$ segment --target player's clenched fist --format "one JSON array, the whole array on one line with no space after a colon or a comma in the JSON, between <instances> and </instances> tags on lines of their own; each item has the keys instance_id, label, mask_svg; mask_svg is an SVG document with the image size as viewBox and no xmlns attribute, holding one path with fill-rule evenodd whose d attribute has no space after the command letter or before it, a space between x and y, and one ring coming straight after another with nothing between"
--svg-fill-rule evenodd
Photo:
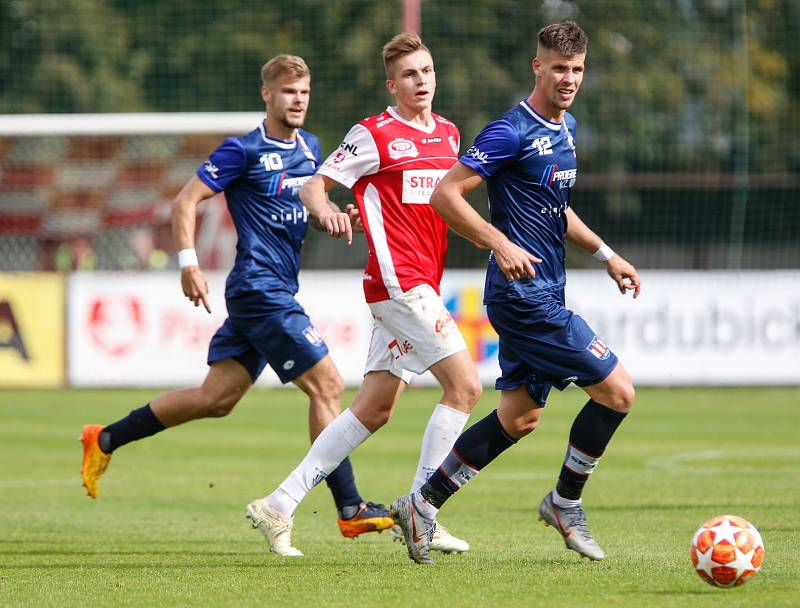
<instances>
[{"instance_id":1,"label":"player's clenched fist","mask_svg":"<svg viewBox=\"0 0 800 608\"><path fill-rule=\"evenodd\" d=\"M336 238L346 237L348 245L352 242L352 228L348 213L334 213L319 217L319 222L331 237Z\"/></svg>"}]
</instances>

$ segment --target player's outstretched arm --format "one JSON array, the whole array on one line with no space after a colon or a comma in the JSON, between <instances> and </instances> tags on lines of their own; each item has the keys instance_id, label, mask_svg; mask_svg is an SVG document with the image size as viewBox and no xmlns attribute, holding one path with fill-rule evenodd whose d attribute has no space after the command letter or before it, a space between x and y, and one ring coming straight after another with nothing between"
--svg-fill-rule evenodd
<instances>
[{"instance_id":1,"label":"player's outstretched arm","mask_svg":"<svg viewBox=\"0 0 800 608\"><path fill-rule=\"evenodd\" d=\"M212 312L208 299L208 285L199 266L194 246L194 238L196 219L196 209L198 203L215 195L215 191L210 188L196 176L193 176L184 186L173 201L171 217L174 242L179 255L179 264L181 268L181 284L184 295L197 307L202 303L207 312Z\"/></svg>"},{"instance_id":2,"label":"player's outstretched arm","mask_svg":"<svg viewBox=\"0 0 800 608\"><path fill-rule=\"evenodd\" d=\"M480 247L493 250L496 262L508 280L536 277L533 263L540 263L540 259L514 244L506 236L485 220L476 212L464 197L482 183L483 179L478 173L460 162L456 162L436 187L430 198L430 204L451 228L457 233Z\"/></svg>"},{"instance_id":3,"label":"player's outstretched arm","mask_svg":"<svg viewBox=\"0 0 800 608\"><path fill-rule=\"evenodd\" d=\"M299 193L300 199L308 211L319 223L322 228L333 238L340 238L344 236L347 240L348 246L352 241L352 228L348 213L333 210L326 193L331 190L339 183L334 180L321 174L316 174L304 184Z\"/></svg>"},{"instance_id":4,"label":"player's outstretched arm","mask_svg":"<svg viewBox=\"0 0 800 608\"><path fill-rule=\"evenodd\" d=\"M640 279L635 267L605 245L601 238L588 227L570 207L566 210L567 224L566 239L605 263L608 274L615 282L621 294L625 294L632 289L634 298L638 298L641 288Z\"/></svg>"}]
</instances>

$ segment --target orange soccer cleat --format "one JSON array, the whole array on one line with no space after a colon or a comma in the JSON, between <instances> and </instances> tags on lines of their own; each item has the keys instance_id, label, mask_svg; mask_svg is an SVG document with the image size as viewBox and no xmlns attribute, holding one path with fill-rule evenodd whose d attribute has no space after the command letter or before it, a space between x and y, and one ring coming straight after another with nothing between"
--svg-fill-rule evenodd
<instances>
[{"instance_id":1,"label":"orange soccer cleat","mask_svg":"<svg viewBox=\"0 0 800 608\"><path fill-rule=\"evenodd\" d=\"M354 538L364 533L373 532L380 532L393 526L394 522L390 516L387 508L383 505L370 502L360 504L354 514L347 519L343 519L344 512L337 519L338 525L343 536L350 538Z\"/></svg>"},{"instance_id":2,"label":"orange soccer cleat","mask_svg":"<svg viewBox=\"0 0 800 608\"><path fill-rule=\"evenodd\" d=\"M99 479L106 469L112 455L104 453L99 445L99 435L105 426L98 424L88 424L84 426L80 439L83 445L83 458L81 470L81 474L83 481L83 485L86 489L89 496L93 498L97 497L99 493Z\"/></svg>"}]
</instances>

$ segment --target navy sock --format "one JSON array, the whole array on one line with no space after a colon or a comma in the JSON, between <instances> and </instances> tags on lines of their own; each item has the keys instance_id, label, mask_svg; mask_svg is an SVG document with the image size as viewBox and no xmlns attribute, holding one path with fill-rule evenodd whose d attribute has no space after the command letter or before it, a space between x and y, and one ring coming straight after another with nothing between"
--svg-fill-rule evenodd
<instances>
[{"instance_id":1,"label":"navy sock","mask_svg":"<svg viewBox=\"0 0 800 608\"><path fill-rule=\"evenodd\" d=\"M326 479L326 482L333 496L338 512L348 506L359 505L363 500L356 486L352 467L349 457L343 460L334 471L330 473Z\"/></svg>"},{"instance_id":2,"label":"navy sock","mask_svg":"<svg viewBox=\"0 0 800 608\"><path fill-rule=\"evenodd\" d=\"M158 433L166 428L156 417L149 404L145 406L131 411L129 415L122 419L105 427L100 434L99 440L101 449L109 454L118 448L132 441L138 440Z\"/></svg>"},{"instance_id":3,"label":"navy sock","mask_svg":"<svg viewBox=\"0 0 800 608\"><path fill-rule=\"evenodd\" d=\"M575 500L580 499L584 485L593 471L616 430L625 417L625 413L618 412L590 399L576 417L571 429L567 451L556 488L559 495L566 499Z\"/></svg>"},{"instance_id":4,"label":"navy sock","mask_svg":"<svg viewBox=\"0 0 800 608\"><path fill-rule=\"evenodd\" d=\"M440 508L446 500L505 450L518 441L506 433L499 420L496 409L493 412L467 429L456 441L453 448L444 461L423 486L420 490L422 496L436 508Z\"/></svg>"}]
</instances>

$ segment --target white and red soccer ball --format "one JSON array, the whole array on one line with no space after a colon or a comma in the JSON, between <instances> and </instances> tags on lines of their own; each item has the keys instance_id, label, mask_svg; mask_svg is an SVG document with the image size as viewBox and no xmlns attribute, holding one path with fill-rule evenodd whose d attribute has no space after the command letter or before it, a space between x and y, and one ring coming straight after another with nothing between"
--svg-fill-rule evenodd
<instances>
[{"instance_id":1,"label":"white and red soccer ball","mask_svg":"<svg viewBox=\"0 0 800 608\"><path fill-rule=\"evenodd\" d=\"M742 585L755 575L762 565L765 551L763 542L759 532L752 524L743 518L731 515L720 515L703 523L693 536L690 552L692 564L698 575L711 585L726 588Z\"/></svg>"}]
</instances>

